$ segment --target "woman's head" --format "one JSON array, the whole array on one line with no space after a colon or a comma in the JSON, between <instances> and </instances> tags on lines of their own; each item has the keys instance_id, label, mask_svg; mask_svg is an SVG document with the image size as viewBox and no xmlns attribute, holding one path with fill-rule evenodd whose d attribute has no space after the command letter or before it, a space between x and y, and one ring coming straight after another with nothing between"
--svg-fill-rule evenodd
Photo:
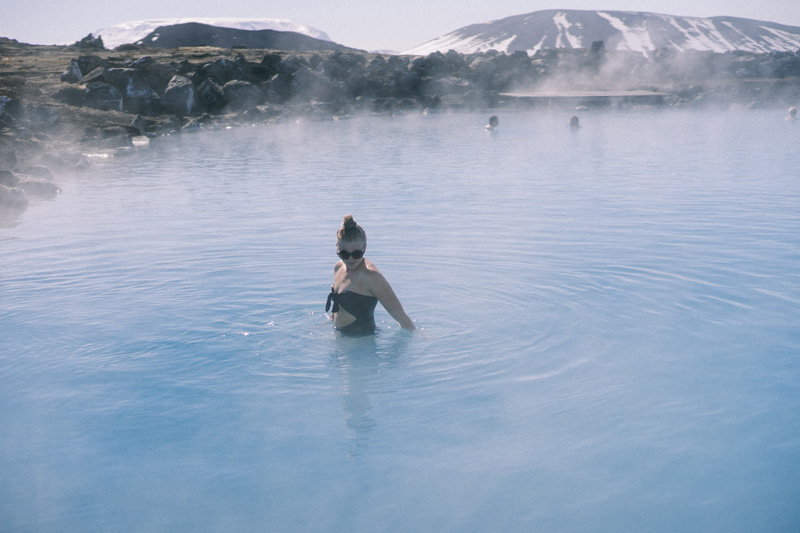
<instances>
[{"instance_id":1,"label":"woman's head","mask_svg":"<svg viewBox=\"0 0 800 533\"><path fill-rule=\"evenodd\" d=\"M366 235L363 229L356 223L351 215L345 215L342 226L337 233L337 254L342 260L348 270L356 269L361 265L366 247Z\"/></svg>"},{"instance_id":2,"label":"woman's head","mask_svg":"<svg viewBox=\"0 0 800 533\"><path fill-rule=\"evenodd\" d=\"M362 227L356 223L352 216L348 214L349 215L344 216L343 222L341 227L337 233L337 241L350 243L358 241L362 242L366 244L366 234Z\"/></svg>"}]
</instances>

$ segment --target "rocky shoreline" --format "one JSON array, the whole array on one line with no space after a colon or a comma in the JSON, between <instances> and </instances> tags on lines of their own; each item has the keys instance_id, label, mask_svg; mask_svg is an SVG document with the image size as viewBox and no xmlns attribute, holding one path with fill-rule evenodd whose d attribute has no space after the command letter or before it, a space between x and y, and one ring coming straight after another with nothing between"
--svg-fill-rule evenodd
<instances>
[{"instance_id":1,"label":"rocky shoreline","mask_svg":"<svg viewBox=\"0 0 800 533\"><path fill-rule=\"evenodd\" d=\"M25 209L29 196L51 196L60 192L54 180L58 175L83 171L90 164L85 153L103 151L111 155L128 153L136 145L158 136L300 118L324 120L359 114L385 114L455 110L495 110L543 105L508 96L515 90L647 90L666 95L657 104L674 107L788 107L800 104L800 53L657 53L648 59L637 53L606 52L601 41L588 50L547 50L531 56L521 52L509 55L492 52L481 54L435 53L426 57L386 56L355 51L294 52L206 47L162 49L125 45L111 51L96 48L90 40L64 47L28 45L0 38L0 212ZM562 104L575 107L574 97ZM559 105L550 97L545 105ZM587 105L601 105L596 98Z\"/></svg>"}]
</instances>

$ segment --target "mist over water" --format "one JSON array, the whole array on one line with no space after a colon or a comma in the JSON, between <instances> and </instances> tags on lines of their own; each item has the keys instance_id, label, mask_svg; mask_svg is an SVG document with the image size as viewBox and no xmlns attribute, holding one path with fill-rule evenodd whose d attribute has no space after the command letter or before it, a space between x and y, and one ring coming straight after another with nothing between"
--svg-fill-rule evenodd
<instances>
[{"instance_id":1,"label":"mist over water","mask_svg":"<svg viewBox=\"0 0 800 533\"><path fill-rule=\"evenodd\" d=\"M488 117L469 113L283 124L167 138L134 155L96 163L91 173L62 182L63 193L51 201L32 202L14 227L0 229L0 516L0 530L405 531L789 531L800 525L800 357L800 236L799 127L774 111L707 113L608 110L579 113L582 129L569 130L569 112L501 113L497 133L483 131ZM375 338L351 339L337 336L323 310L335 260L335 230L350 212L369 234L368 256L389 279L419 331L403 332L379 305Z\"/></svg>"}]
</instances>

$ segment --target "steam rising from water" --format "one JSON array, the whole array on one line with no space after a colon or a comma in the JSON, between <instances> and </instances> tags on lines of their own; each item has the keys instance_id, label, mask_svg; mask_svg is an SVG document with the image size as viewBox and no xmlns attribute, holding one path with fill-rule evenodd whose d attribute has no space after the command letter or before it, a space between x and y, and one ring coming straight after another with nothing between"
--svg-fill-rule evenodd
<instances>
[{"instance_id":1,"label":"steam rising from water","mask_svg":"<svg viewBox=\"0 0 800 533\"><path fill-rule=\"evenodd\" d=\"M789 78L783 79L788 71L796 67L796 58L790 54L784 57L779 55L718 54L690 51L682 52L658 51L650 57L631 52L605 52L601 42L584 54L571 51L551 51L539 54L532 59L532 65L542 73L536 76L517 76L515 84L504 96L548 97L547 105L565 107L578 105L599 106L623 103L626 108L647 105L725 109L740 107L793 107L800 99L800 88Z\"/></svg>"}]
</instances>

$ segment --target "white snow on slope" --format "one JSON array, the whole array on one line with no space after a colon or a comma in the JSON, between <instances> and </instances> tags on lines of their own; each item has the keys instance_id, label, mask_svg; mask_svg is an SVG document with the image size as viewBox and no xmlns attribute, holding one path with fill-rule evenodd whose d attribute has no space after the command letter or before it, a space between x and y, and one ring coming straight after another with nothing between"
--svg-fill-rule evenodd
<instances>
[{"instance_id":1,"label":"white snow on slope","mask_svg":"<svg viewBox=\"0 0 800 533\"><path fill-rule=\"evenodd\" d=\"M765 41L769 43L777 49L791 50L792 48L800 50L800 39L798 39L797 35L785 32L776 28L763 27L762 28L776 37L772 38L763 37Z\"/></svg>"},{"instance_id":2,"label":"white snow on slope","mask_svg":"<svg viewBox=\"0 0 800 533\"><path fill-rule=\"evenodd\" d=\"M516 35L513 35L505 39L496 41L492 48L502 52L507 53L510 45L516 38Z\"/></svg>"},{"instance_id":3,"label":"white snow on slope","mask_svg":"<svg viewBox=\"0 0 800 533\"><path fill-rule=\"evenodd\" d=\"M451 49L466 54L491 50L510 53L525 45L527 54L535 53L543 47L564 48L584 48L597 39L613 42L611 49L640 52L645 55L659 48L669 48L677 51L694 50L722 53L737 50L758 53L781 51L796 52L800 47L800 32L795 28L762 21L721 17L709 18L685 17L661 14L625 11L546 10L463 27L402 53L412 55L427 55L435 51L445 52ZM603 21L599 24L592 21L592 13Z\"/></svg>"},{"instance_id":4,"label":"white snow on slope","mask_svg":"<svg viewBox=\"0 0 800 533\"><path fill-rule=\"evenodd\" d=\"M709 50L713 52L722 53L736 49L736 46L731 43L721 35L711 20L688 17L682 17L689 26L687 29L673 21L673 26L680 30L684 35L686 39L686 43L683 49Z\"/></svg>"},{"instance_id":5,"label":"white snow on slope","mask_svg":"<svg viewBox=\"0 0 800 533\"><path fill-rule=\"evenodd\" d=\"M580 37L572 35L570 31L573 24L568 21L566 13L558 13L553 17L553 21L558 30L558 35L556 43L556 48L582 48L582 43Z\"/></svg>"},{"instance_id":6,"label":"white snow on slope","mask_svg":"<svg viewBox=\"0 0 800 533\"><path fill-rule=\"evenodd\" d=\"M760 48L760 45L753 39L749 36L744 33L728 21L722 23L728 28L733 31L737 33L742 42L740 43L739 47L743 49L751 49L755 50Z\"/></svg>"},{"instance_id":7,"label":"white snow on slope","mask_svg":"<svg viewBox=\"0 0 800 533\"><path fill-rule=\"evenodd\" d=\"M621 20L606 12L598 11L597 14L608 21L613 28L619 31L623 36L625 45L618 46L618 50L641 51L652 51L656 48L652 42L648 31L645 26L635 27L629 27Z\"/></svg>"},{"instance_id":8,"label":"white snow on slope","mask_svg":"<svg viewBox=\"0 0 800 533\"><path fill-rule=\"evenodd\" d=\"M154 19L126 22L100 29L92 33L96 37L102 37L104 46L110 49L126 43L134 43L143 38L160 26L167 26L194 22L214 26L245 30L265 30L290 31L300 33L318 39L330 41L326 33L309 26L303 25L287 19L250 19L228 18L175 18L171 19Z\"/></svg>"}]
</instances>

